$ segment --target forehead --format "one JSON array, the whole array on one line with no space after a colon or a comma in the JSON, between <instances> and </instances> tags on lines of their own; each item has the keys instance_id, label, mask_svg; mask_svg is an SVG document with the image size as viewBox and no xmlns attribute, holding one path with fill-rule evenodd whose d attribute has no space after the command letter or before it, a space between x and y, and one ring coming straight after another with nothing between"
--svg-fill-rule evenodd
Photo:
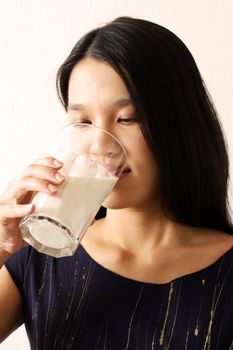
<instances>
[{"instance_id":1,"label":"forehead","mask_svg":"<svg viewBox=\"0 0 233 350\"><path fill-rule=\"evenodd\" d=\"M110 99L113 98L129 98L129 94L125 85L122 79L119 75L111 66L106 63L102 61L98 61L92 58L85 58L76 64L73 69L70 76L68 92L69 100L80 98L80 99L101 98L101 97Z\"/></svg>"}]
</instances>

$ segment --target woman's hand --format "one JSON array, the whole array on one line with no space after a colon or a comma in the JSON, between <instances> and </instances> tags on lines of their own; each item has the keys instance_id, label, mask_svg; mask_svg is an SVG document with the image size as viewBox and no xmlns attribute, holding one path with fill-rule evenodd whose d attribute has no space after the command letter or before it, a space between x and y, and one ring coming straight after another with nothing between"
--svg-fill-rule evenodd
<instances>
[{"instance_id":1,"label":"woman's hand","mask_svg":"<svg viewBox=\"0 0 233 350\"><path fill-rule=\"evenodd\" d=\"M31 200L33 192L41 192L50 195L52 195L58 191L59 187L64 182L64 177L59 172L63 165L64 164L52 157L48 157L39 160L28 166L26 168L21 175L9 183L3 193L0 194L0 252L12 254L23 247L25 243L23 240L21 232L19 228L19 224L22 217L32 214L35 210L35 204L29 204Z\"/></svg>"}]
</instances>

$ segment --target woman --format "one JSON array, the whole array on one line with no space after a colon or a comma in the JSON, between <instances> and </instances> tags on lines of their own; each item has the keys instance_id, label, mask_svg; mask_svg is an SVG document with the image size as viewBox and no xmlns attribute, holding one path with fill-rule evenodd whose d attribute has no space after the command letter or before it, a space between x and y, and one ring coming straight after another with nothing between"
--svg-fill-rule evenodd
<instances>
[{"instance_id":1,"label":"woman","mask_svg":"<svg viewBox=\"0 0 233 350\"><path fill-rule=\"evenodd\" d=\"M57 80L58 95L68 114L68 120L89 123L106 129L115 135L125 146L128 156L127 170L104 203L106 214L89 228L73 257L56 259L37 252L31 247L22 248L24 244L18 226L20 218L35 211L35 206L27 204L33 191L39 191L53 195L64 181L59 172L63 164L50 157L38 161L28 166L23 174L11 183L0 199L1 235L1 263L6 265L1 269L0 298L0 333L2 339L20 324L25 322L32 349L178 349L232 349L233 343L233 229L227 210L228 159L221 129L213 106L209 98L194 60L187 48L173 33L158 25L144 20L122 17L85 35L75 46L69 56L58 71Z\"/></svg>"}]
</instances>

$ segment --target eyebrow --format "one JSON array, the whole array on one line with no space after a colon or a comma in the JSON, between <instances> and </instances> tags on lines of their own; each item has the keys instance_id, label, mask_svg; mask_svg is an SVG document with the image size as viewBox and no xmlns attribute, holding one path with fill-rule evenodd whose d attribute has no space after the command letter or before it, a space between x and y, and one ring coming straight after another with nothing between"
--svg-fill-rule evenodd
<instances>
[{"instance_id":1,"label":"eyebrow","mask_svg":"<svg viewBox=\"0 0 233 350\"><path fill-rule=\"evenodd\" d=\"M130 98L122 98L113 102L112 105L116 106L123 107L130 105L132 105L132 102ZM83 104L79 104L71 103L68 105L68 109L73 110L77 110L81 111L85 110L85 107L87 107Z\"/></svg>"}]
</instances>

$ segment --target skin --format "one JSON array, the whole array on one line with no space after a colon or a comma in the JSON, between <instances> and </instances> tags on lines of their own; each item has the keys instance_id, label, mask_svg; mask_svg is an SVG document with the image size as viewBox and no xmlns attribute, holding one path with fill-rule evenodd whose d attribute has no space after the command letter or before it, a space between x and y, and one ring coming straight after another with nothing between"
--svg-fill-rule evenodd
<instances>
[{"instance_id":1,"label":"skin","mask_svg":"<svg viewBox=\"0 0 233 350\"><path fill-rule=\"evenodd\" d=\"M68 115L71 121L87 122L104 128L111 132L122 142L128 155L127 164L130 171L124 178L120 180L104 204L107 208L107 215L105 219L99 221L89 229L82 241L82 245L95 260L103 266L123 276L142 281L156 283L165 283L173 279L206 267L215 261L229 249L233 246L233 237L222 232L198 228L189 227L172 222L162 213L159 194L159 174L156 163L145 141L135 118L135 112L132 104L121 106L114 105L115 100L129 100L129 94L123 82L117 73L106 63L87 58L76 65L71 74L69 86L69 98Z\"/></svg>"},{"instance_id":2,"label":"skin","mask_svg":"<svg viewBox=\"0 0 233 350\"><path fill-rule=\"evenodd\" d=\"M86 58L75 66L71 74L69 85L69 98L68 115L69 121L87 122L103 128L115 135L123 144L127 152L127 164L126 171L104 203L107 209L107 214L105 218L97 221L90 227L82 240L81 244L97 263L118 274L136 280L153 283L166 283L181 276L203 269L214 262L233 246L233 237L223 232L199 228L188 227L171 221L162 212L160 203L159 186L159 172L150 150L145 141L135 118L135 111L130 101L128 92L123 82L116 72L105 63L90 58ZM0 197L0 261L1 265L13 254L24 245L18 226L20 218L35 211L34 206L27 206L33 191L39 191L53 195L65 179L59 177L62 164L54 163L55 159L50 157L35 162L27 167L24 172L11 182ZM5 267L0 270L0 340L4 339L10 332L23 322L21 298L18 290Z\"/></svg>"},{"instance_id":3,"label":"skin","mask_svg":"<svg viewBox=\"0 0 233 350\"><path fill-rule=\"evenodd\" d=\"M9 183L5 190L0 194L0 267L13 254L24 246L25 244L18 226L20 219L24 216L32 213L36 208L32 205L28 205L33 191L40 191L49 195L53 195L57 190L59 186L65 180L57 175L63 164L56 163L54 158L49 157L37 161L27 166L23 173ZM22 307L22 302L20 294L15 284L4 266L0 269L0 342L23 322Z\"/></svg>"}]
</instances>

